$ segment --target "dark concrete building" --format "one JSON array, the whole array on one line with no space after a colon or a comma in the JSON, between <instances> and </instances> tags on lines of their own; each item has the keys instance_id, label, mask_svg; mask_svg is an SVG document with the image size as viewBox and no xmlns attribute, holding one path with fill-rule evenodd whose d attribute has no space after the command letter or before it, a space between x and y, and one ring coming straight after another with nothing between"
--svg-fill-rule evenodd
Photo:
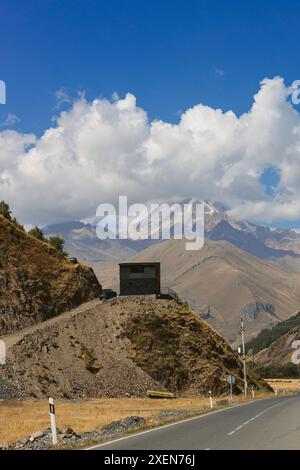
<instances>
[{"instance_id":1,"label":"dark concrete building","mask_svg":"<svg viewBox=\"0 0 300 470\"><path fill-rule=\"evenodd\" d=\"M120 263L120 295L155 295L159 296L161 291L160 280L160 262L148 262L144 263Z\"/></svg>"}]
</instances>

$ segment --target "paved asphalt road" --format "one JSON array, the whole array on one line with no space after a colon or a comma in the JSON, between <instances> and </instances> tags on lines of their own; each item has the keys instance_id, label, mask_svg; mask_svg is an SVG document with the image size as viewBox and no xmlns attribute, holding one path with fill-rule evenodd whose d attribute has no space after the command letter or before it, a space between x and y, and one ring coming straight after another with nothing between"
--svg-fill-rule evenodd
<instances>
[{"instance_id":1,"label":"paved asphalt road","mask_svg":"<svg viewBox=\"0 0 300 470\"><path fill-rule=\"evenodd\" d=\"M267 449L300 449L300 395L260 400L226 409L156 429L139 433L92 448L98 450L195 450L240 449L244 450Z\"/></svg>"}]
</instances>

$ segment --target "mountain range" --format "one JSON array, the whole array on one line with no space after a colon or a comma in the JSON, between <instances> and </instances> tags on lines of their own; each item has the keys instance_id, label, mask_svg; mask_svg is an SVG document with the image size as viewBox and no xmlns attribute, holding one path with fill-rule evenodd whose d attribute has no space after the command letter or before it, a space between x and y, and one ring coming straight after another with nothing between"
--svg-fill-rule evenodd
<instances>
[{"instance_id":1,"label":"mountain range","mask_svg":"<svg viewBox=\"0 0 300 470\"><path fill-rule=\"evenodd\" d=\"M256 336L263 328L267 328L292 315L299 309L300 301L300 234L290 229L280 229L261 226L245 221L237 221L228 215L226 208L219 203L205 202L205 247L198 251L186 251L181 240L99 240L94 225L81 222L73 222L49 226L44 229L45 236L57 234L65 239L67 251L81 261L92 265L103 287L118 289L118 262L123 261L161 261L162 269L162 283L174 289L204 318L233 344L237 344L239 340L238 336L240 317L245 317L248 339ZM194 201L188 199L181 202L182 205Z\"/></svg>"},{"instance_id":2,"label":"mountain range","mask_svg":"<svg viewBox=\"0 0 300 470\"><path fill-rule=\"evenodd\" d=\"M225 207L219 203L205 202L205 238L214 241L226 241L251 254L260 258L269 260L273 263L292 270L298 271L300 267L300 234L290 229L272 228L243 221L237 221L228 215ZM141 251L149 246L160 242L162 240L152 240L148 238L141 240L122 240L118 239L112 240L101 240L97 237L95 225L97 221L90 223L85 223L77 221L72 221L59 224L55 224L44 227L43 231L46 236L58 235L64 238L66 250L83 262L94 264L101 261L123 260ZM203 202L187 199L180 202L181 206L188 203ZM141 221L141 225L149 225L150 222Z\"/></svg>"}]
</instances>

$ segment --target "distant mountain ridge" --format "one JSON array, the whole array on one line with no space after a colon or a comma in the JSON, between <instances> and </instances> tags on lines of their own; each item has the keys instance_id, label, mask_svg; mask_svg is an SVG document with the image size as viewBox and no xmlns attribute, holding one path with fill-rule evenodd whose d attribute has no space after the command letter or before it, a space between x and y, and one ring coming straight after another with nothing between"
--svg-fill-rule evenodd
<instances>
[{"instance_id":1,"label":"distant mountain ridge","mask_svg":"<svg viewBox=\"0 0 300 470\"><path fill-rule=\"evenodd\" d=\"M82 262L93 265L99 262L104 262L116 260L124 260L142 250L154 242L146 240L139 241L114 239L100 240L97 236L96 229L92 224L75 221L65 222L65 223L49 225L43 228L43 233L48 237L54 235L59 235L64 239L66 251L72 256L76 257Z\"/></svg>"},{"instance_id":2,"label":"distant mountain ridge","mask_svg":"<svg viewBox=\"0 0 300 470\"><path fill-rule=\"evenodd\" d=\"M219 223L215 225L211 231L207 232L208 238L211 240L225 240L249 253L262 259L279 258L286 256L294 257L300 259L300 255L291 250L287 250L269 247L266 243L266 238L262 239L256 236L256 230L255 232L234 228L228 221L223 219Z\"/></svg>"},{"instance_id":3,"label":"distant mountain ridge","mask_svg":"<svg viewBox=\"0 0 300 470\"><path fill-rule=\"evenodd\" d=\"M261 226L245 221L237 221L227 214L227 208L219 202L205 201L205 238L214 241L227 241L250 254L270 261L282 267L296 271L300 270L300 234L290 229L272 229L265 226ZM43 229L46 236L56 234L64 237L66 250L84 262L92 264L105 261L122 260L127 259L151 245L161 242L161 240L152 240L148 239L135 241L131 240L99 240L96 234L95 225L76 221L66 222L66 223L50 225ZM188 198L178 203L182 206L189 203L204 203L193 199ZM144 221L145 226L150 222Z\"/></svg>"}]
</instances>

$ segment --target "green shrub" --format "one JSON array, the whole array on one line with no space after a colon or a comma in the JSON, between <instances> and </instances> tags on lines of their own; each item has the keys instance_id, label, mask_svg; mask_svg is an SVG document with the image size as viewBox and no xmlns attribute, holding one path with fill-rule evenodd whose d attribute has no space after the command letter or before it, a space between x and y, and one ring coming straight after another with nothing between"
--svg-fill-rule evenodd
<instances>
[{"instance_id":1,"label":"green shrub","mask_svg":"<svg viewBox=\"0 0 300 470\"><path fill-rule=\"evenodd\" d=\"M65 256L68 256L68 253L64 251L64 239L56 235L54 236L49 237L48 241L50 245Z\"/></svg>"},{"instance_id":2,"label":"green shrub","mask_svg":"<svg viewBox=\"0 0 300 470\"><path fill-rule=\"evenodd\" d=\"M5 218L14 224L19 229L24 231L24 227L19 223L15 217L13 219L12 217L12 213L9 206L5 201L1 201L0 204L0 214Z\"/></svg>"},{"instance_id":3,"label":"green shrub","mask_svg":"<svg viewBox=\"0 0 300 470\"><path fill-rule=\"evenodd\" d=\"M4 201L1 201L0 204L0 214L7 219L11 221L12 219L11 215L11 211L8 204Z\"/></svg>"},{"instance_id":4,"label":"green shrub","mask_svg":"<svg viewBox=\"0 0 300 470\"><path fill-rule=\"evenodd\" d=\"M29 234L30 235L42 241L45 241L45 238L42 229L41 229L37 226L36 226L33 228L28 232Z\"/></svg>"}]
</instances>

